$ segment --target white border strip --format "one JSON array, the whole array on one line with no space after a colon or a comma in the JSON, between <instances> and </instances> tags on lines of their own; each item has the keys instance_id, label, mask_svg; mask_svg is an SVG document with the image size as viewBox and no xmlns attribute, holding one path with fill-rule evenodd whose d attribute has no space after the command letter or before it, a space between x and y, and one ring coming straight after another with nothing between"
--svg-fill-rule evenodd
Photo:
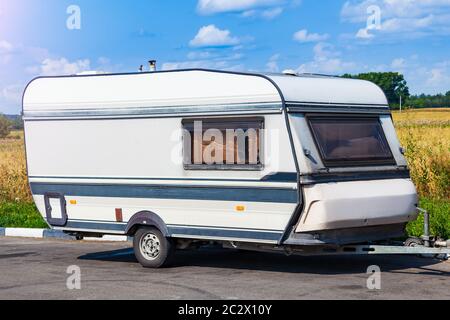
<instances>
[{"instance_id":1,"label":"white border strip","mask_svg":"<svg viewBox=\"0 0 450 320\"><path fill-rule=\"evenodd\" d=\"M46 229L19 228L18 228L0 228L4 233L4 237L16 237L23 238L44 239L42 238L51 239L59 239L68 240L72 238L75 240L75 237L71 237L67 235L63 234L59 231L55 229L54 230ZM89 241L120 242L124 242L128 241L128 237L123 235L119 236L113 235L105 235L101 238L86 237L82 240ZM1 231L0 237L3 233Z\"/></svg>"},{"instance_id":2,"label":"white border strip","mask_svg":"<svg viewBox=\"0 0 450 320\"><path fill-rule=\"evenodd\" d=\"M43 238L44 236L44 229L35 229L15 228L6 228L5 231L5 236L8 237L19 237L38 238Z\"/></svg>"}]
</instances>

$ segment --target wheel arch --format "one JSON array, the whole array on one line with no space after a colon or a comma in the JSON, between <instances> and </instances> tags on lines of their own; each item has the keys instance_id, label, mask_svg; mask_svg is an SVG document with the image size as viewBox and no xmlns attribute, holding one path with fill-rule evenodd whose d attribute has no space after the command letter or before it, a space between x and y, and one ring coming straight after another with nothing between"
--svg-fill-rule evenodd
<instances>
[{"instance_id":1,"label":"wheel arch","mask_svg":"<svg viewBox=\"0 0 450 320\"><path fill-rule=\"evenodd\" d=\"M168 229L165 223L160 216L155 213L151 211L140 211L131 217L128 223L125 231L126 235L130 236L134 235L138 228L143 226L144 227L154 227L158 229L165 237L170 237Z\"/></svg>"}]
</instances>

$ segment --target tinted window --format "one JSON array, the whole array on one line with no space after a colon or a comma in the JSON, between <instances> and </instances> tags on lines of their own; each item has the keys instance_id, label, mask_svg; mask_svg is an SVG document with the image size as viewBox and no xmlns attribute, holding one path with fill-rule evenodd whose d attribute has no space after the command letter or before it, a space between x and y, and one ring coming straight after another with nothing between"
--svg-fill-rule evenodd
<instances>
[{"instance_id":1,"label":"tinted window","mask_svg":"<svg viewBox=\"0 0 450 320\"><path fill-rule=\"evenodd\" d=\"M330 166L363 165L394 164L394 160L382 128L378 118L334 118L312 117L309 121L315 139L325 165Z\"/></svg>"},{"instance_id":2,"label":"tinted window","mask_svg":"<svg viewBox=\"0 0 450 320\"><path fill-rule=\"evenodd\" d=\"M231 119L207 119L183 120L184 138L184 147L183 151L184 165L185 169L210 170L224 169L235 170L257 170L262 169L261 148L261 140L263 125L263 118L253 118Z\"/></svg>"}]
</instances>

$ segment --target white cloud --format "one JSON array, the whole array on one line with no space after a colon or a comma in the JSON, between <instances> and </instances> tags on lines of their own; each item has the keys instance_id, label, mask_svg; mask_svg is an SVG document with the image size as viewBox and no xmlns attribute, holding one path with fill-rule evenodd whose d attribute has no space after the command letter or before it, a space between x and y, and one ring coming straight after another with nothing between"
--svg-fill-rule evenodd
<instances>
[{"instance_id":1,"label":"white cloud","mask_svg":"<svg viewBox=\"0 0 450 320\"><path fill-rule=\"evenodd\" d=\"M20 112L20 108L22 92L27 82L37 75L69 75L91 70L91 63L88 59L71 60L51 54L47 49L29 46L20 43L10 42L6 40L0 39L0 112L16 114ZM95 60L95 67L108 71L114 67L107 58L100 58Z\"/></svg>"},{"instance_id":2,"label":"white cloud","mask_svg":"<svg viewBox=\"0 0 450 320\"><path fill-rule=\"evenodd\" d=\"M11 61L13 52L15 48L14 47L10 42L4 40L0 40L0 64L6 64L10 62Z\"/></svg>"},{"instance_id":3,"label":"white cloud","mask_svg":"<svg viewBox=\"0 0 450 320\"><path fill-rule=\"evenodd\" d=\"M313 49L314 57L312 61L303 64L298 67L295 71L299 73L318 73L335 74L339 74L352 71L356 67L355 63L351 62L343 61L340 57L340 52L336 51L334 47L330 44L326 43L317 43Z\"/></svg>"},{"instance_id":4,"label":"white cloud","mask_svg":"<svg viewBox=\"0 0 450 320\"><path fill-rule=\"evenodd\" d=\"M374 35L370 33L368 29L367 28L363 28L358 31L356 35L356 38L363 39L370 39L374 37Z\"/></svg>"},{"instance_id":5,"label":"white cloud","mask_svg":"<svg viewBox=\"0 0 450 320\"><path fill-rule=\"evenodd\" d=\"M261 18L269 20L273 19L281 15L287 8L291 8L299 6L303 0L198 0L197 13L204 15L210 15L224 13L236 13L245 18Z\"/></svg>"},{"instance_id":6,"label":"white cloud","mask_svg":"<svg viewBox=\"0 0 450 320\"><path fill-rule=\"evenodd\" d=\"M247 18L252 17L256 17L259 13L259 11L257 10L248 10L243 12L242 11L241 17Z\"/></svg>"},{"instance_id":7,"label":"white cloud","mask_svg":"<svg viewBox=\"0 0 450 320\"><path fill-rule=\"evenodd\" d=\"M324 60L332 57L336 57L340 55L340 52L336 50L334 46L328 43L324 43L322 42L317 44L316 44L313 49L315 59L321 61L319 60Z\"/></svg>"},{"instance_id":8,"label":"white cloud","mask_svg":"<svg viewBox=\"0 0 450 320\"><path fill-rule=\"evenodd\" d=\"M244 56L242 53L233 50L227 54L220 51L196 51L188 53L187 60L183 61L167 62L163 63L162 70L175 70L180 69L203 68L208 69L231 70L240 71L244 70L244 66L242 65L241 61Z\"/></svg>"},{"instance_id":9,"label":"white cloud","mask_svg":"<svg viewBox=\"0 0 450 320\"><path fill-rule=\"evenodd\" d=\"M253 10L255 9L244 11L240 16L244 18L248 18L252 17L253 18L262 18L267 20L271 20L277 17L282 14L284 10L283 7L274 7L276 8L272 8L264 10Z\"/></svg>"},{"instance_id":10,"label":"white cloud","mask_svg":"<svg viewBox=\"0 0 450 320\"><path fill-rule=\"evenodd\" d=\"M112 62L111 61L109 58L105 57L99 57L97 60L99 65L108 65Z\"/></svg>"},{"instance_id":11,"label":"white cloud","mask_svg":"<svg viewBox=\"0 0 450 320\"><path fill-rule=\"evenodd\" d=\"M201 51L199 52L189 52L187 56L189 60L202 60L209 59L214 57L214 54L208 51Z\"/></svg>"},{"instance_id":12,"label":"white cloud","mask_svg":"<svg viewBox=\"0 0 450 320\"><path fill-rule=\"evenodd\" d=\"M444 73L445 72L441 69L435 68L429 72L429 77L427 80L428 83L432 85L435 85L440 83L448 78Z\"/></svg>"},{"instance_id":13,"label":"white cloud","mask_svg":"<svg viewBox=\"0 0 450 320\"><path fill-rule=\"evenodd\" d=\"M222 30L218 28L214 25L210 25L201 27L194 39L190 41L190 46L195 47L204 47L225 46L229 46L238 45L240 41L238 38L231 36L231 32L228 30Z\"/></svg>"},{"instance_id":14,"label":"white cloud","mask_svg":"<svg viewBox=\"0 0 450 320\"><path fill-rule=\"evenodd\" d=\"M191 61L187 61L169 62L164 63L161 70L168 70L191 69L195 69L199 68L203 69L226 70L234 71L243 70L244 66L241 64L231 64L226 60L195 60Z\"/></svg>"},{"instance_id":15,"label":"white cloud","mask_svg":"<svg viewBox=\"0 0 450 320\"><path fill-rule=\"evenodd\" d=\"M412 94L422 94L420 93L430 94L445 93L450 90L450 60L430 63L428 62L421 61L419 56L415 53L410 56L397 58L393 59L391 63L372 66L365 66L365 72L373 71L378 72L384 72L389 71L398 72L404 75Z\"/></svg>"},{"instance_id":16,"label":"white cloud","mask_svg":"<svg viewBox=\"0 0 450 320\"><path fill-rule=\"evenodd\" d=\"M414 31L418 31L425 30L430 27L431 27L435 18L432 14L425 17L412 19L408 18L395 18L389 19L383 22L380 30L390 33L397 32L401 32L407 30Z\"/></svg>"},{"instance_id":17,"label":"white cloud","mask_svg":"<svg viewBox=\"0 0 450 320\"><path fill-rule=\"evenodd\" d=\"M420 68L417 72L416 70L412 71L414 73L415 79L421 81L425 80L424 83L420 84L419 85L422 90L427 93L445 93L450 91L450 61L441 61L443 62L436 63L429 68Z\"/></svg>"},{"instance_id":18,"label":"white cloud","mask_svg":"<svg viewBox=\"0 0 450 320\"><path fill-rule=\"evenodd\" d=\"M4 53L11 52L13 49L13 45L7 41L3 40L0 40L0 53Z\"/></svg>"},{"instance_id":19,"label":"white cloud","mask_svg":"<svg viewBox=\"0 0 450 320\"><path fill-rule=\"evenodd\" d=\"M328 34L308 33L307 29L303 29L298 31L292 36L294 40L302 43L311 42L319 42L327 40L330 36Z\"/></svg>"},{"instance_id":20,"label":"white cloud","mask_svg":"<svg viewBox=\"0 0 450 320\"><path fill-rule=\"evenodd\" d=\"M279 72L280 69L278 65L278 61L280 57L280 54L276 54L270 57L268 62L266 65L266 70L269 72L275 72L273 73Z\"/></svg>"},{"instance_id":21,"label":"white cloud","mask_svg":"<svg viewBox=\"0 0 450 320\"><path fill-rule=\"evenodd\" d=\"M22 96L22 95L24 88L22 85L10 85L3 88L0 93L0 96L6 100L7 102L17 104L21 104Z\"/></svg>"},{"instance_id":22,"label":"white cloud","mask_svg":"<svg viewBox=\"0 0 450 320\"><path fill-rule=\"evenodd\" d=\"M401 71L401 70L406 68L406 60L403 58L397 58L393 60L391 64L391 68L392 68L396 71Z\"/></svg>"},{"instance_id":23,"label":"white cloud","mask_svg":"<svg viewBox=\"0 0 450 320\"><path fill-rule=\"evenodd\" d=\"M362 24L364 28L359 30L355 37L362 39L369 39L374 38L376 34L390 35L400 37L406 37L410 38L427 36L432 35L446 35L450 34L450 30L448 22L450 18L450 0L366 0L362 1L352 0L346 2L343 6L341 12L341 19L346 22L358 24ZM376 30L369 32L367 26L367 22L371 14L367 9L371 6L376 6L380 9L381 17L381 26Z\"/></svg>"},{"instance_id":24,"label":"white cloud","mask_svg":"<svg viewBox=\"0 0 450 320\"><path fill-rule=\"evenodd\" d=\"M341 17L344 21L355 22L366 22L368 16L367 9L373 5L378 6L381 10L381 15L386 19L390 19L395 17L402 18L418 18L433 14L441 14L447 12L450 6L450 0L363 0L365 1L357 0L346 1L346 2L341 10Z\"/></svg>"},{"instance_id":25,"label":"white cloud","mask_svg":"<svg viewBox=\"0 0 450 320\"><path fill-rule=\"evenodd\" d=\"M266 19L270 20L273 19L278 16L282 14L284 10L282 7L275 7L277 8L269 9L262 11L261 16Z\"/></svg>"},{"instance_id":26,"label":"white cloud","mask_svg":"<svg viewBox=\"0 0 450 320\"><path fill-rule=\"evenodd\" d=\"M86 59L82 60L78 60L71 62L65 58L53 59L47 58L38 66L36 66L26 69L30 73L36 73L40 75L46 76L65 75L71 75L91 70L90 64L90 60Z\"/></svg>"},{"instance_id":27,"label":"white cloud","mask_svg":"<svg viewBox=\"0 0 450 320\"><path fill-rule=\"evenodd\" d=\"M200 14L204 14L206 15L227 12L240 12L247 11L252 9L270 6L279 5L285 2L284 0L198 0L197 10Z\"/></svg>"}]
</instances>

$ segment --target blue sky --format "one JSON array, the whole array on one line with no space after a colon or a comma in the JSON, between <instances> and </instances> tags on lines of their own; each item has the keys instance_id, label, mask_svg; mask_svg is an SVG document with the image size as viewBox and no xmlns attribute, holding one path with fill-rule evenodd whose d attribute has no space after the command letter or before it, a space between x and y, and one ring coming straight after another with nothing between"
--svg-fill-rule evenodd
<instances>
[{"instance_id":1,"label":"blue sky","mask_svg":"<svg viewBox=\"0 0 450 320\"><path fill-rule=\"evenodd\" d=\"M110 72L126 72L135 71L150 58L158 59L158 69L193 68L197 67L244 71L265 71L276 72L291 69L301 72L336 74L376 71L396 71L404 73L412 93L444 93L450 90L450 0L208 0L136 0L132 1L82 0L0 0L0 113L19 113L21 94L27 82L37 75L50 75L71 74L91 70ZM73 4L80 9L81 29L69 29L66 22L76 22L67 10Z\"/></svg>"}]
</instances>

